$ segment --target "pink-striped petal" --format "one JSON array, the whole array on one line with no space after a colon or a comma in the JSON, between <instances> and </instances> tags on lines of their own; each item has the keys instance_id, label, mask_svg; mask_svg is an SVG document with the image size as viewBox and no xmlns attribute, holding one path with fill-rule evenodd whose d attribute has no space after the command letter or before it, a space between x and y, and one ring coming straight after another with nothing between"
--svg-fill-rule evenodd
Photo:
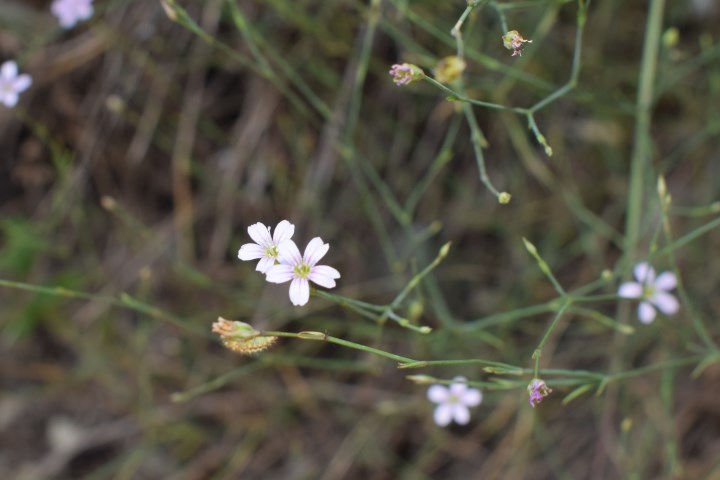
<instances>
[{"instance_id":1,"label":"pink-striped petal","mask_svg":"<svg viewBox=\"0 0 720 480\"><path fill-rule=\"evenodd\" d=\"M276 227L273 236L273 241L277 246L284 241L291 239L294 233L295 226L286 220L282 220Z\"/></svg>"},{"instance_id":2,"label":"pink-striped petal","mask_svg":"<svg viewBox=\"0 0 720 480\"><path fill-rule=\"evenodd\" d=\"M272 241L272 237L270 236L269 227L267 227L263 224L259 222L248 227L247 231L250 236L254 242L263 247L268 247L273 245Z\"/></svg>"},{"instance_id":3,"label":"pink-striped petal","mask_svg":"<svg viewBox=\"0 0 720 480\"><path fill-rule=\"evenodd\" d=\"M260 260L256 266L256 271L258 271L262 273L266 273L274 264L275 266L275 259L271 257L265 257L261 259Z\"/></svg>"},{"instance_id":4,"label":"pink-striped petal","mask_svg":"<svg viewBox=\"0 0 720 480\"><path fill-rule=\"evenodd\" d=\"M238 252L238 257L240 260L247 261L262 258L265 256L265 249L257 244L252 243L248 243L241 246L240 250Z\"/></svg>"},{"instance_id":5,"label":"pink-striped petal","mask_svg":"<svg viewBox=\"0 0 720 480\"><path fill-rule=\"evenodd\" d=\"M313 267L307 278L311 281L326 288L334 288L336 285L335 279L341 277L338 271L331 267L322 265Z\"/></svg>"},{"instance_id":6,"label":"pink-striped petal","mask_svg":"<svg viewBox=\"0 0 720 480\"><path fill-rule=\"evenodd\" d=\"M287 265L296 266L302 264L302 257L298 248L294 241L290 240L286 240L278 245L278 260L282 263Z\"/></svg>"},{"instance_id":7,"label":"pink-striped petal","mask_svg":"<svg viewBox=\"0 0 720 480\"><path fill-rule=\"evenodd\" d=\"M306 247L303 258L306 263L310 266L316 265L319 260L323 258L329 249L329 244L325 244L320 237L315 237L310 241Z\"/></svg>"},{"instance_id":8,"label":"pink-striped petal","mask_svg":"<svg viewBox=\"0 0 720 480\"><path fill-rule=\"evenodd\" d=\"M284 283L289 281L293 279L294 275L293 271L293 267L289 265L279 264L270 267L266 272L266 281L273 283Z\"/></svg>"},{"instance_id":9,"label":"pink-striped petal","mask_svg":"<svg viewBox=\"0 0 720 480\"><path fill-rule=\"evenodd\" d=\"M308 302L309 298L309 283L307 279L301 278L296 278L291 281L289 292L289 296L291 301L295 306L303 306Z\"/></svg>"}]
</instances>

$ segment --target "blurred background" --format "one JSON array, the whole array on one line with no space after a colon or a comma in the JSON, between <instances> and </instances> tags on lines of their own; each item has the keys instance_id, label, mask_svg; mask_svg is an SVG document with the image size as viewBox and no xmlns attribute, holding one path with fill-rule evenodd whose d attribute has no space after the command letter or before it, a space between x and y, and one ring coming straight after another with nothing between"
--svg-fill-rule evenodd
<instances>
[{"instance_id":1,"label":"blurred background","mask_svg":"<svg viewBox=\"0 0 720 480\"><path fill-rule=\"evenodd\" d=\"M502 206L481 181L467 124L456 103L427 82L397 87L387 73L392 64L409 61L430 73L440 59L456 52L451 30L466 7L466 1L177 0L183 11L158 1L96 0L94 17L68 30L61 29L45 0L4 0L0 5L0 61L14 59L34 80L15 108L0 109L0 479L447 479L720 478L720 367L713 363L692 377L697 362L683 362L628 378L597 397L592 390L564 406L561 399L573 389L547 379L554 393L534 410L528 406L525 376L510 388L495 387L481 367L470 365L399 371L395 361L325 343L283 339L269 351L247 357L225 349L210 329L217 316L248 322L258 329L290 331L314 330L418 360L482 358L532 368L531 355L553 316L546 303L558 295L523 247L523 236L532 241L567 291L596 280L621 260L640 64L650 1L595 0L588 11L577 87L534 115L554 154L548 158L520 115L476 107L474 111L487 141L484 156L490 181L513 200ZM704 321L713 340L719 338L720 235L714 229L720 197L720 6L716 0L666 1L649 142L652 160L645 179L640 255L649 255L653 241L663 247L655 182L664 173L673 202L669 220L676 238L699 231L673 251L691 305L646 327L631 319L636 332L619 340L611 328L570 313L543 349L542 367L606 372L616 360L626 370L689 357L703 345L692 333L691 311ZM576 45L578 2L565 0L497 2L472 11L463 28L467 60L464 84L470 98L520 107L532 106L569 80ZM336 293L375 304L388 304L449 240L451 253L408 297L398 313L436 330L425 336L391 322L381 325L318 297L301 308L291 306L285 285L270 285L236 254L253 222L274 226L284 218L294 223L299 246L318 235L331 246L323 262L342 272ZM435 426L426 386L407 381L407 374L425 374L448 380L459 374L488 387L468 426ZM501 11L509 26L533 41L518 58L502 47ZM617 300L590 306L614 319ZM657 269L668 270L668 255L658 255ZM614 294L618 283L612 280L599 292Z\"/></svg>"}]
</instances>

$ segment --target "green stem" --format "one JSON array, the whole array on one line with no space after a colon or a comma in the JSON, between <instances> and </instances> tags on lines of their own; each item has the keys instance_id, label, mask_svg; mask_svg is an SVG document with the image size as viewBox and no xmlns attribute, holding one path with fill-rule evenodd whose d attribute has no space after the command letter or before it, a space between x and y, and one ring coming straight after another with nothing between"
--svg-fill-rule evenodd
<instances>
[{"instance_id":1,"label":"green stem","mask_svg":"<svg viewBox=\"0 0 720 480\"><path fill-rule=\"evenodd\" d=\"M643 202L643 196L645 173L650 161L650 127L660 39L662 29L665 0L651 0L645 36L636 106L636 117L633 149L630 160L631 165L627 215L625 227L626 232L625 245L625 268L633 264L636 258L637 245L642 224Z\"/></svg>"},{"instance_id":2,"label":"green stem","mask_svg":"<svg viewBox=\"0 0 720 480\"><path fill-rule=\"evenodd\" d=\"M349 348L362 351L397 361L401 363L412 363L416 360L397 355L381 350L345 340L325 334L321 332L301 332L297 333L273 331L262 332L262 336L270 336L290 338L294 338L303 340L320 341L336 344Z\"/></svg>"},{"instance_id":3,"label":"green stem","mask_svg":"<svg viewBox=\"0 0 720 480\"><path fill-rule=\"evenodd\" d=\"M63 287L55 287L41 286L2 279L0 279L0 287L5 287L37 293L74 299L79 299L103 303L134 310L145 314L151 317L166 321L183 329L199 335L210 336L209 334L191 325L186 321L169 313L142 302L125 293L121 294L119 298L115 297L93 294L67 289Z\"/></svg>"},{"instance_id":4,"label":"green stem","mask_svg":"<svg viewBox=\"0 0 720 480\"><path fill-rule=\"evenodd\" d=\"M535 366L536 378L539 367L539 363L541 355L542 349L549 338L551 334L557 326L558 323L567 308L571 305L572 302L569 298L558 311L549 327L533 353L532 357L535 361Z\"/></svg>"}]
</instances>

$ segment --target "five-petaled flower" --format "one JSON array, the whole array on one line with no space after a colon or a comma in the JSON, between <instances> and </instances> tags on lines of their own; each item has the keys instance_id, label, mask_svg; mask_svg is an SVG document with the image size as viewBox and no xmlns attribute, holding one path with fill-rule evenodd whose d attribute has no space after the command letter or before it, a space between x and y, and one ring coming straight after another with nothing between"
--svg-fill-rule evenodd
<instances>
[{"instance_id":1,"label":"five-petaled flower","mask_svg":"<svg viewBox=\"0 0 720 480\"><path fill-rule=\"evenodd\" d=\"M31 86L32 80L30 76L26 74L18 75L18 68L16 62L12 61L5 61L0 67L0 103L10 108L14 107L17 103L19 98L19 94Z\"/></svg>"},{"instance_id":2,"label":"five-petaled flower","mask_svg":"<svg viewBox=\"0 0 720 480\"><path fill-rule=\"evenodd\" d=\"M517 30L511 30L502 36L503 44L506 49L513 50L512 56L522 56L522 47L524 43L532 43L532 40L524 39Z\"/></svg>"},{"instance_id":3,"label":"five-petaled flower","mask_svg":"<svg viewBox=\"0 0 720 480\"><path fill-rule=\"evenodd\" d=\"M273 236L270 235L270 228L261 223L257 223L248 227L248 233L255 243L250 243L242 245L238 253L238 259L245 261L260 259L255 269L261 273L265 273L275 264L278 259L278 246L283 242L292 238L295 226L286 220L282 220L276 227Z\"/></svg>"},{"instance_id":4,"label":"five-petaled flower","mask_svg":"<svg viewBox=\"0 0 720 480\"><path fill-rule=\"evenodd\" d=\"M656 308L666 315L674 315L679 309L678 300L668 292L677 286L677 279L672 272L664 272L657 276L654 268L644 261L634 266L633 271L637 282L626 282L619 287L618 296L625 298L641 299L638 309L638 316L641 323L650 324L656 318Z\"/></svg>"},{"instance_id":5,"label":"five-petaled flower","mask_svg":"<svg viewBox=\"0 0 720 480\"><path fill-rule=\"evenodd\" d=\"M533 408L552 392L552 391L546 384L543 380L537 379L533 379L528 386L527 389L529 396L529 403Z\"/></svg>"},{"instance_id":6,"label":"five-petaled flower","mask_svg":"<svg viewBox=\"0 0 720 480\"><path fill-rule=\"evenodd\" d=\"M399 86L406 85L414 81L419 80L425 77L425 75L422 69L415 65L407 63L401 64L393 64L389 73L392 77L395 84Z\"/></svg>"},{"instance_id":7,"label":"five-petaled flower","mask_svg":"<svg viewBox=\"0 0 720 480\"><path fill-rule=\"evenodd\" d=\"M92 16L93 12L92 0L56 0L52 3L51 12L57 17L61 27L68 29L73 27L80 21L86 20Z\"/></svg>"},{"instance_id":8,"label":"five-petaled flower","mask_svg":"<svg viewBox=\"0 0 720 480\"><path fill-rule=\"evenodd\" d=\"M309 280L325 288L334 288L336 279L340 278L340 273L334 268L324 265L316 265L321 260L329 250L329 244L325 244L320 237L315 237L307 245L302 256L293 240L286 240L278 245L278 259L280 263L270 267L266 274L266 281L273 283L283 283L291 281L289 296L292 303L297 306L305 305L309 299L310 289Z\"/></svg>"},{"instance_id":9,"label":"five-petaled flower","mask_svg":"<svg viewBox=\"0 0 720 480\"><path fill-rule=\"evenodd\" d=\"M436 424L442 427L446 426L452 421L463 426L470 421L470 412L468 407L474 407L480 404L482 400L482 394L479 389L469 388L466 383L468 381L463 377L457 377L453 379L453 383L448 387L441 385L432 385L428 390L427 395L429 400L434 403L438 404L435 409L433 417Z\"/></svg>"}]
</instances>

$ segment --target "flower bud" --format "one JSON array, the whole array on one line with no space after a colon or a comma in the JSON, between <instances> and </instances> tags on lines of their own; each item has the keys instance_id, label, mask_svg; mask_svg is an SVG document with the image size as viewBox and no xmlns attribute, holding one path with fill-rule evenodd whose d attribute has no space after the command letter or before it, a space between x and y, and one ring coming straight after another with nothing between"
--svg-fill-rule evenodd
<instances>
[{"instance_id":1,"label":"flower bud","mask_svg":"<svg viewBox=\"0 0 720 480\"><path fill-rule=\"evenodd\" d=\"M435 79L439 82L445 84L451 83L460 77L466 68L466 63L464 59L458 56L449 56L442 59L435 68L434 73Z\"/></svg>"},{"instance_id":2,"label":"flower bud","mask_svg":"<svg viewBox=\"0 0 720 480\"><path fill-rule=\"evenodd\" d=\"M261 352L269 348L276 342L278 338L273 336L262 336L261 332L255 329L250 325L244 322L226 320L219 316L218 319L212 326L212 331L220 336L222 342L225 347L240 354L252 354Z\"/></svg>"},{"instance_id":3,"label":"flower bud","mask_svg":"<svg viewBox=\"0 0 720 480\"><path fill-rule=\"evenodd\" d=\"M415 81L423 79L425 75L422 69L415 65L407 63L401 64L394 64L389 72L392 77L395 84L399 86L406 85Z\"/></svg>"},{"instance_id":4,"label":"flower bud","mask_svg":"<svg viewBox=\"0 0 720 480\"><path fill-rule=\"evenodd\" d=\"M527 388L529 396L529 400L530 404L533 408L553 391L546 385L544 381L536 378L531 381Z\"/></svg>"},{"instance_id":5,"label":"flower bud","mask_svg":"<svg viewBox=\"0 0 720 480\"><path fill-rule=\"evenodd\" d=\"M512 56L521 56L523 43L532 43L532 40L529 40L522 37L517 30L511 30L501 37L503 41L503 46L509 50L513 50Z\"/></svg>"}]
</instances>

